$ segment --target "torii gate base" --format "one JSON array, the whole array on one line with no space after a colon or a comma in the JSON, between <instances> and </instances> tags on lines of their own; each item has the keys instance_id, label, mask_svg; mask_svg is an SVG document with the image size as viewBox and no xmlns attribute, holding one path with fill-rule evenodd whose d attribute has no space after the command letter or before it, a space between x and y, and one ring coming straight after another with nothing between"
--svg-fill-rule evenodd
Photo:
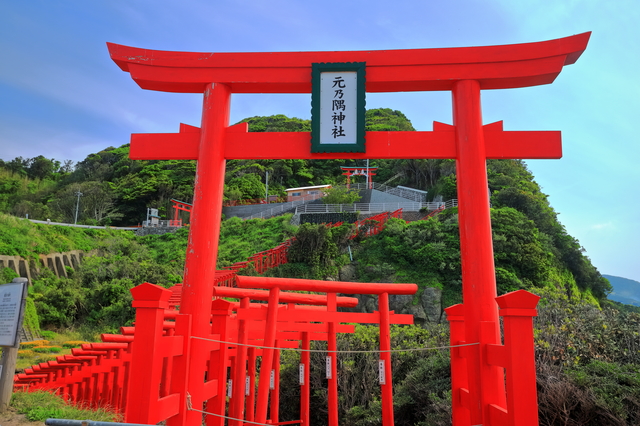
<instances>
[{"instance_id":1,"label":"torii gate base","mask_svg":"<svg viewBox=\"0 0 640 426\"><path fill-rule=\"evenodd\" d=\"M467 392L459 394L467 414L453 417L457 425L492 425L492 406L509 408L504 385L504 369L491 363L492 348L500 342L499 322L487 187L486 158L561 158L560 132L506 132L499 123L482 126L480 90L526 87L552 83L565 65L573 64L587 47L590 32L569 37L543 42L504 46L384 51L264 53L196 53L156 51L108 44L112 59L144 89L175 92L204 94L202 129L182 125L179 134L132 134L131 159L197 159L198 163L189 243L187 252L181 312L192 316L194 336L206 336L211 322L208 309L213 292L221 214L225 165L226 159L331 159L456 158L457 172L464 311L464 342L479 343L477 350L467 350ZM246 123L228 127L231 93L311 93L312 63L366 62L366 92L427 91L451 90L453 97L453 127L435 122L433 132L367 132L365 153L311 153L311 133L248 133ZM203 343L193 339L186 386L192 396L203 394L203 377L207 363ZM195 414L187 419L189 424L199 424L199 416ZM194 400L194 406L202 406L203 400Z\"/></svg>"}]
</instances>

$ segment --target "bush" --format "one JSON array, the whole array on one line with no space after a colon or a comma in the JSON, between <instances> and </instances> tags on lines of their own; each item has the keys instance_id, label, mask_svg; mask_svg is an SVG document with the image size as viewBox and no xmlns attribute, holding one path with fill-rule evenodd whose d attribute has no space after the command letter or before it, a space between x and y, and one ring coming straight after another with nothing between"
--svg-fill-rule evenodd
<instances>
[{"instance_id":1,"label":"bush","mask_svg":"<svg viewBox=\"0 0 640 426\"><path fill-rule=\"evenodd\" d=\"M58 353L62 351L62 347L52 346L38 346L40 347L35 347L34 346L33 351L37 353Z\"/></svg>"},{"instance_id":2,"label":"bush","mask_svg":"<svg viewBox=\"0 0 640 426\"><path fill-rule=\"evenodd\" d=\"M80 348L82 344L86 344L90 342L82 341L67 341L62 343L62 347L65 348L69 349L74 348Z\"/></svg>"},{"instance_id":3,"label":"bush","mask_svg":"<svg viewBox=\"0 0 640 426\"><path fill-rule=\"evenodd\" d=\"M31 349L44 346L49 345L50 342L46 340L35 340L37 341L25 342L20 343L20 347L23 349Z\"/></svg>"}]
</instances>

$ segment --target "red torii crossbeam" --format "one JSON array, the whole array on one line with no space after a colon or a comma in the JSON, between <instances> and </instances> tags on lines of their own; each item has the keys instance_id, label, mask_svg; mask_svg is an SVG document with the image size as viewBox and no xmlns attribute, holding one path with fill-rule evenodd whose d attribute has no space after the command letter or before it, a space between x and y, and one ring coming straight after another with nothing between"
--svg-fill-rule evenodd
<instances>
[{"instance_id":1,"label":"red torii crossbeam","mask_svg":"<svg viewBox=\"0 0 640 426\"><path fill-rule=\"evenodd\" d=\"M201 53L148 50L107 43L112 59L144 89L184 93L204 93L202 128L182 125L178 134L133 134L131 141L131 159L198 159L198 165L184 282L181 312L193 315L194 335L206 335L209 324L208 308L215 275L226 159L341 159L456 158L465 328L465 341L481 343L478 351L469 351L468 364L469 377L468 402L470 424L489 424L489 405L506 406L503 369L485 361L485 347L499 343L499 323L487 185L486 158L561 158L561 132L521 132L503 131L501 122L482 126L480 91L534 86L552 83L564 67L574 63L586 48L590 32L569 37L536 43L464 48L334 52L248 53ZM311 64L321 62L366 62L366 92L427 91L451 91L453 98L453 126L435 123L431 132L367 132L365 153L311 153L311 133L249 133L247 123L228 127L231 93L311 93ZM194 349L188 381L192 396L199 394L205 362ZM193 405L201 405L203 401L193 398ZM454 417L454 424L464 421Z\"/></svg>"}]
</instances>

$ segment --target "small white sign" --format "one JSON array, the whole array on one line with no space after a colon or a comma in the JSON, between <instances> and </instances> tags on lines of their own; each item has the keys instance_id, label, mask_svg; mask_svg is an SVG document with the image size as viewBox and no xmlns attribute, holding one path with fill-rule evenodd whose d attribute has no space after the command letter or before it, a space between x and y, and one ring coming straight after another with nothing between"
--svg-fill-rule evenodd
<instances>
[{"instance_id":1,"label":"small white sign","mask_svg":"<svg viewBox=\"0 0 640 426\"><path fill-rule=\"evenodd\" d=\"M301 363L299 365L299 383L300 385L304 385L305 383L305 364Z\"/></svg>"},{"instance_id":2,"label":"small white sign","mask_svg":"<svg viewBox=\"0 0 640 426\"><path fill-rule=\"evenodd\" d=\"M344 72L322 72L320 76L320 144L357 144L357 72L352 71Z\"/></svg>"},{"instance_id":3,"label":"small white sign","mask_svg":"<svg viewBox=\"0 0 640 426\"><path fill-rule=\"evenodd\" d=\"M232 379L228 379L227 390L227 397L231 398L232 396L232 389L233 381Z\"/></svg>"},{"instance_id":4,"label":"small white sign","mask_svg":"<svg viewBox=\"0 0 640 426\"><path fill-rule=\"evenodd\" d=\"M249 396L250 394L250 380L249 376L246 376L245 379L245 396Z\"/></svg>"},{"instance_id":5,"label":"small white sign","mask_svg":"<svg viewBox=\"0 0 640 426\"><path fill-rule=\"evenodd\" d=\"M328 379L332 379L332 356L326 356L326 378Z\"/></svg>"},{"instance_id":6,"label":"small white sign","mask_svg":"<svg viewBox=\"0 0 640 426\"><path fill-rule=\"evenodd\" d=\"M379 360L379 366L378 364L379 370L379 384L382 385L386 384L385 364L386 363L382 360Z\"/></svg>"},{"instance_id":7,"label":"small white sign","mask_svg":"<svg viewBox=\"0 0 640 426\"><path fill-rule=\"evenodd\" d=\"M273 390L275 389L275 370L272 369L270 375L270 389Z\"/></svg>"}]
</instances>

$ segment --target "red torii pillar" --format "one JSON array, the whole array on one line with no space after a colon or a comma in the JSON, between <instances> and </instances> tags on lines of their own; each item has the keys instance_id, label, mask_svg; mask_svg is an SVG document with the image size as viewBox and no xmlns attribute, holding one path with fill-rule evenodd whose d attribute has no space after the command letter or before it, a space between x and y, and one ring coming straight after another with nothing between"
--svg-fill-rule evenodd
<instances>
[{"instance_id":1,"label":"red torii pillar","mask_svg":"<svg viewBox=\"0 0 640 426\"><path fill-rule=\"evenodd\" d=\"M471 425L488 423L488 402L504 402L503 369L487 365L483 357L486 345L496 343L499 320L494 298L496 294L485 161L489 158L561 158L560 132L505 132L500 123L482 126L479 90L528 87L552 83L566 65L573 64L586 48L590 32L543 42L499 46L381 51L248 53L205 53L154 51L107 43L112 59L144 89L183 93L204 93L202 129L182 125L178 134L132 134L130 158L135 159L198 159L190 238L186 261L182 312L193 315L194 336L204 336L209 328L208 302L211 298L215 274L225 159L356 159L455 158L457 162L461 246L466 342L481 344L468 358L469 375L468 406ZM366 92L427 91L453 91L454 127L435 122L433 132L366 132L366 153L311 153L310 132L249 133L246 122L228 128L230 93L311 93L311 64L323 62L366 62ZM200 406L207 398L202 385L205 360L195 340L188 385L194 406ZM190 412L189 423L197 424L197 413Z\"/></svg>"}]
</instances>

